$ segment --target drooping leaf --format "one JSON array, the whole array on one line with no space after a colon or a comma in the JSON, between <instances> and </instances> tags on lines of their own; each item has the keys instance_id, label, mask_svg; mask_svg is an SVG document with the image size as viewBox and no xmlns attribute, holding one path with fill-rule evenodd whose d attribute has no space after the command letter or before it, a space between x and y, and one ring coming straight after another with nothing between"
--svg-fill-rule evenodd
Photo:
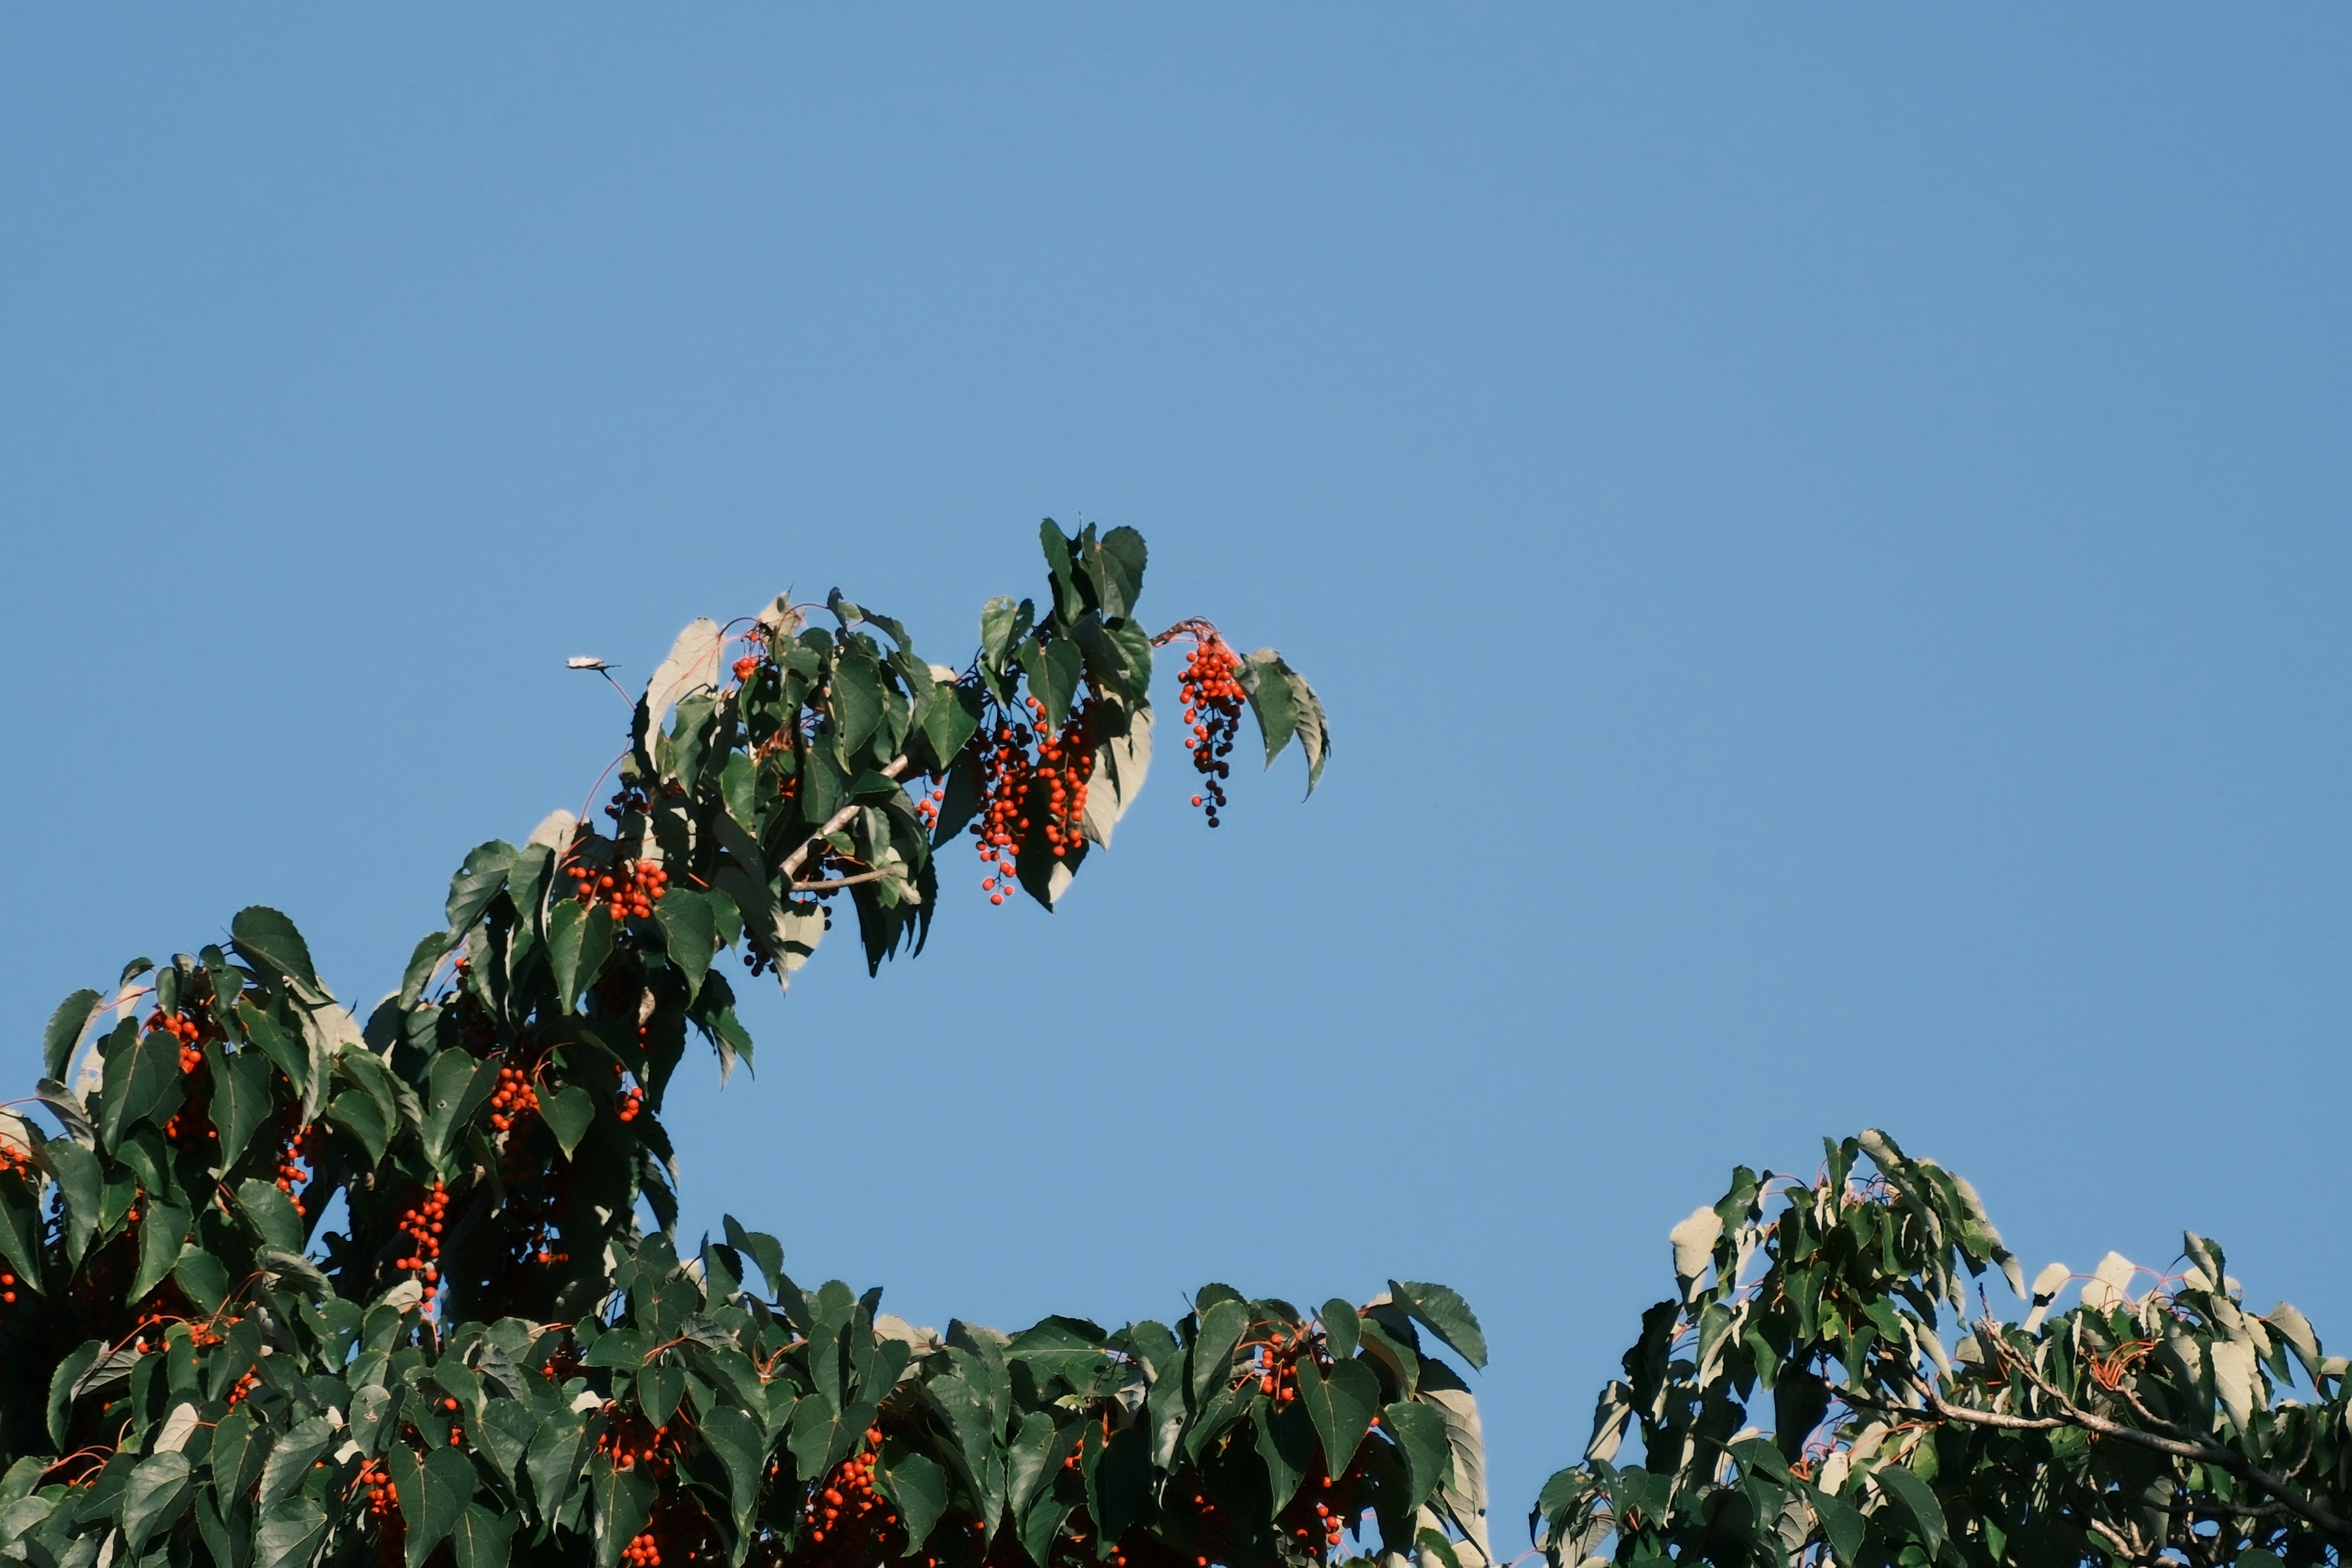
<instances>
[{"instance_id":1,"label":"drooping leaf","mask_svg":"<svg viewBox=\"0 0 2352 1568\"><path fill-rule=\"evenodd\" d=\"M73 992L53 1012L44 1030L43 1059L46 1078L62 1080L68 1067L73 1048L101 1005L100 993L86 988Z\"/></svg>"},{"instance_id":2,"label":"drooping leaf","mask_svg":"<svg viewBox=\"0 0 2352 1568\"><path fill-rule=\"evenodd\" d=\"M449 1534L457 1568L504 1568L508 1562L511 1537L519 1521L503 1512L495 1512L478 1502L469 1502L452 1526Z\"/></svg>"},{"instance_id":3,"label":"drooping leaf","mask_svg":"<svg viewBox=\"0 0 2352 1568\"><path fill-rule=\"evenodd\" d=\"M1313 1358L1302 1357L1297 1367L1298 1401L1306 1409L1324 1450L1326 1473L1335 1476L1344 1475L1379 1406L1381 1390L1377 1375L1359 1360L1339 1360L1326 1373L1311 1364Z\"/></svg>"},{"instance_id":4,"label":"drooping leaf","mask_svg":"<svg viewBox=\"0 0 2352 1568\"><path fill-rule=\"evenodd\" d=\"M329 995L316 974L307 944L290 920L277 910L253 905L238 912L231 921L232 945L250 964L283 980L305 1000L316 1003L327 1001Z\"/></svg>"},{"instance_id":5,"label":"drooping leaf","mask_svg":"<svg viewBox=\"0 0 2352 1568\"><path fill-rule=\"evenodd\" d=\"M1946 1516L1930 1486L1913 1470L1899 1464L1884 1467L1873 1475L1881 1490L1899 1503L1916 1529L1931 1560L1940 1555L1947 1531Z\"/></svg>"},{"instance_id":6,"label":"drooping leaf","mask_svg":"<svg viewBox=\"0 0 2352 1568\"><path fill-rule=\"evenodd\" d=\"M1391 1280L1391 1296L1413 1318L1462 1356L1475 1368L1485 1367L1488 1346L1477 1320L1461 1295L1444 1286L1426 1283Z\"/></svg>"},{"instance_id":7,"label":"drooping leaf","mask_svg":"<svg viewBox=\"0 0 2352 1568\"><path fill-rule=\"evenodd\" d=\"M449 938L462 939L500 891L504 889L517 853L513 846L500 839L479 845L467 853L459 869L453 875L445 906Z\"/></svg>"},{"instance_id":8,"label":"drooping leaf","mask_svg":"<svg viewBox=\"0 0 2352 1568\"><path fill-rule=\"evenodd\" d=\"M716 923L709 900L695 889L672 887L656 907L656 920L664 933L665 950L671 962L687 978L689 996L699 990L716 950Z\"/></svg>"}]
</instances>

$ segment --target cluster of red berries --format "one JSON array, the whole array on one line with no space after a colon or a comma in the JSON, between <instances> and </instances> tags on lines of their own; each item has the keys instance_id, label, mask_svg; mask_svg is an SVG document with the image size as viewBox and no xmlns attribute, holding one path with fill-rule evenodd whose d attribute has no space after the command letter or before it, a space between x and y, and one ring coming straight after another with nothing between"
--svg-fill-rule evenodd
<instances>
[{"instance_id":1,"label":"cluster of red berries","mask_svg":"<svg viewBox=\"0 0 2352 1568\"><path fill-rule=\"evenodd\" d=\"M1063 858L1080 844L1090 779L1097 757L1090 742L1094 704L1090 698L1084 707L1073 713L1055 735L1041 739L1036 780L1045 787L1044 836L1055 858ZM1030 704L1034 716L1042 719L1042 704L1033 698Z\"/></svg>"},{"instance_id":2,"label":"cluster of red berries","mask_svg":"<svg viewBox=\"0 0 2352 1568\"><path fill-rule=\"evenodd\" d=\"M203 1064L202 1039L205 1032L203 1026L194 1018L179 1013L167 1016L159 1009L149 1016L145 1022L146 1028L151 1032L160 1029L173 1035L179 1041L179 1065L183 1074L194 1073Z\"/></svg>"},{"instance_id":3,"label":"cluster of red berries","mask_svg":"<svg viewBox=\"0 0 2352 1568\"><path fill-rule=\"evenodd\" d=\"M732 668L735 679L739 684L748 683L753 674L760 667L763 660L755 654L742 657L733 662Z\"/></svg>"},{"instance_id":4,"label":"cluster of red berries","mask_svg":"<svg viewBox=\"0 0 2352 1568\"><path fill-rule=\"evenodd\" d=\"M624 1548L623 1560L633 1568L659 1568L662 1561L657 1536L649 1529L633 1537Z\"/></svg>"},{"instance_id":5,"label":"cluster of red berries","mask_svg":"<svg viewBox=\"0 0 2352 1568\"><path fill-rule=\"evenodd\" d=\"M299 1187L309 1181L316 1135L313 1128L306 1124L296 1129L282 1146L277 1163L275 1184L291 1197L298 1215L307 1215L307 1210L298 1191Z\"/></svg>"},{"instance_id":6,"label":"cluster of red berries","mask_svg":"<svg viewBox=\"0 0 2352 1568\"><path fill-rule=\"evenodd\" d=\"M617 1096L616 1115L623 1123L631 1122L643 1113L646 1099L645 1090L641 1086L628 1080L623 1069L615 1065L615 1075L623 1078L623 1085ZM639 1032L641 1037L647 1033L642 1027Z\"/></svg>"},{"instance_id":7,"label":"cluster of red berries","mask_svg":"<svg viewBox=\"0 0 2352 1568\"><path fill-rule=\"evenodd\" d=\"M1337 1552L1341 1548L1345 1527L1344 1520L1325 1503L1318 1502L1314 1505L1315 1519L1312 1525L1302 1524L1294 1530L1298 1539L1311 1542L1318 1528L1327 1550ZM1332 1483L1327 1477L1322 1484L1328 1488Z\"/></svg>"},{"instance_id":8,"label":"cluster of red berries","mask_svg":"<svg viewBox=\"0 0 2352 1568\"><path fill-rule=\"evenodd\" d=\"M885 1514L878 1521L873 1519L883 1501L874 1488L874 1472L877 1457L871 1449L845 1460L824 1484L814 1489L804 1510L812 1542L820 1545L839 1530L864 1525L870 1532L878 1525L896 1525L896 1514ZM879 1427L868 1427L866 1436L868 1445L878 1445L883 1438Z\"/></svg>"},{"instance_id":9,"label":"cluster of red berries","mask_svg":"<svg viewBox=\"0 0 2352 1568\"><path fill-rule=\"evenodd\" d=\"M568 874L576 881L575 895L583 904L592 908L600 902L607 904L617 918L648 919L666 890L668 874L657 864L645 860L625 861L614 870L599 873L577 863L568 867Z\"/></svg>"},{"instance_id":10,"label":"cluster of red berries","mask_svg":"<svg viewBox=\"0 0 2352 1568\"><path fill-rule=\"evenodd\" d=\"M429 1311L437 1297L440 1274L437 1262L441 1250L441 1237L446 1223L448 1197L444 1181L436 1177L430 1190L401 1215L396 1226L415 1243L413 1255L394 1260L394 1269L418 1277L425 1287L421 1305Z\"/></svg>"},{"instance_id":11,"label":"cluster of red berries","mask_svg":"<svg viewBox=\"0 0 2352 1568\"><path fill-rule=\"evenodd\" d=\"M621 1411L616 1402L607 1401L604 1408L610 1423L595 1442L595 1452L610 1455L615 1470L626 1470L640 1465L657 1469L668 1467L672 1458L664 1447L673 1447L667 1425L655 1426L640 1414Z\"/></svg>"},{"instance_id":12,"label":"cluster of red berries","mask_svg":"<svg viewBox=\"0 0 2352 1568\"><path fill-rule=\"evenodd\" d=\"M1206 806L1209 826L1219 826L1219 812L1226 801L1223 781L1230 775L1230 763L1224 760L1234 747L1244 693L1235 675L1241 660L1213 628L1198 622L1188 626L1195 645L1182 672L1180 686L1189 746L1195 769L1205 780L1202 793L1191 798L1194 807Z\"/></svg>"},{"instance_id":13,"label":"cluster of red berries","mask_svg":"<svg viewBox=\"0 0 2352 1568\"><path fill-rule=\"evenodd\" d=\"M1244 1383L1255 1377L1261 1394L1278 1402L1291 1402L1297 1399L1297 1360L1311 1351L1311 1336L1304 1326L1292 1334L1276 1326L1269 1329L1267 1339L1252 1352L1252 1370L1244 1374Z\"/></svg>"},{"instance_id":14,"label":"cluster of red berries","mask_svg":"<svg viewBox=\"0 0 2352 1568\"><path fill-rule=\"evenodd\" d=\"M12 1271L0 1270L0 1305L14 1305L17 1299L17 1279Z\"/></svg>"},{"instance_id":15,"label":"cluster of red berries","mask_svg":"<svg viewBox=\"0 0 2352 1568\"><path fill-rule=\"evenodd\" d=\"M992 745L982 744L978 753L986 805L970 831L979 839L978 855L989 872L981 884L993 904L1002 905L1016 874L1019 841L1032 825L1024 812L1029 794L1033 767L1027 748L1032 736L1027 725L1000 724Z\"/></svg>"},{"instance_id":16,"label":"cluster of red berries","mask_svg":"<svg viewBox=\"0 0 2352 1568\"><path fill-rule=\"evenodd\" d=\"M249 1371L240 1376L225 1395L225 1404L231 1409L250 1396L260 1382L257 1371Z\"/></svg>"},{"instance_id":17,"label":"cluster of red berries","mask_svg":"<svg viewBox=\"0 0 2352 1568\"><path fill-rule=\"evenodd\" d=\"M927 830L936 830L945 793L943 785L936 784L919 799L915 810L920 825Z\"/></svg>"},{"instance_id":18,"label":"cluster of red berries","mask_svg":"<svg viewBox=\"0 0 2352 1568\"><path fill-rule=\"evenodd\" d=\"M370 1516L380 1521L388 1521L397 1516L398 1501L396 1488L383 1462L376 1459L363 1459L355 1480L355 1488L367 1492L367 1511Z\"/></svg>"},{"instance_id":19,"label":"cluster of red berries","mask_svg":"<svg viewBox=\"0 0 2352 1568\"><path fill-rule=\"evenodd\" d=\"M453 1447L461 1447L464 1443L464 1429L456 1418L460 1411L460 1402L453 1396L445 1395L440 1402L440 1409L453 1420L448 1429L448 1443Z\"/></svg>"},{"instance_id":20,"label":"cluster of red berries","mask_svg":"<svg viewBox=\"0 0 2352 1568\"><path fill-rule=\"evenodd\" d=\"M525 1116L538 1112L541 1108L538 1095L527 1074L520 1068L501 1067L499 1071L497 1087L489 1102L491 1126L498 1131L506 1132Z\"/></svg>"},{"instance_id":21,"label":"cluster of red berries","mask_svg":"<svg viewBox=\"0 0 2352 1568\"><path fill-rule=\"evenodd\" d=\"M0 1140L0 1176L15 1175L27 1177L35 1176L35 1167L29 1149Z\"/></svg>"}]
</instances>

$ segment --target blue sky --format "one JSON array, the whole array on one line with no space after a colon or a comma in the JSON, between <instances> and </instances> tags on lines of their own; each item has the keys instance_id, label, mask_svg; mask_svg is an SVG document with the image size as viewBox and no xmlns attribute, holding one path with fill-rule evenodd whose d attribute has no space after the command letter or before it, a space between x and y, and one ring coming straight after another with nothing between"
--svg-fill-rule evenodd
<instances>
[{"instance_id":1,"label":"blue sky","mask_svg":"<svg viewBox=\"0 0 2352 1568\"><path fill-rule=\"evenodd\" d=\"M624 10L617 8L14 12L0 26L0 701L14 854L0 1016L26 1079L48 1008L130 954L197 946L249 901L293 913L338 987L364 1005L391 987L465 849L579 801L616 744L621 705L562 659L598 652L641 679L683 621L838 584L960 663L982 598L1034 584L1038 517L1139 526L1154 549L1146 609L1283 648L1328 698L1337 757L1313 801L1288 758L1207 832L1167 770L1055 917L955 889L929 954L872 981L837 950L752 1008L760 1071L723 1094L702 1070L675 1098L692 1227L730 1209L782 1235L797 1275L880 1284L916 1320L1168 1316L1206 1279L1315 1302L1412 1277L1454 1283L1482 1310L1498 1544L1514 1542L1541 1476L1580 1451L1593 1392L1669 1279L1664 1232L1741 1162L1811 1172L1821 1136L1877 1124L1972 1176L2025 1261L2169 1260L2183 1226L2221 1237L2251 1295L2352 1330L2352 1267L2339 1246L2347 1068L2347 219L2345 11L2293 5L1787 11L1609 6Z\"/></svg>"}]
</instances>

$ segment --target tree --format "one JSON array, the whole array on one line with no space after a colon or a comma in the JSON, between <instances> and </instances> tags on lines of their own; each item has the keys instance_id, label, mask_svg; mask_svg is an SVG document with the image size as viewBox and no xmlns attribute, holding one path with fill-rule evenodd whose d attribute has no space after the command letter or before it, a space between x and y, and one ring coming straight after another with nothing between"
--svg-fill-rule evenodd
<instances>
[{"instance_id":1,"label":"tree","mask_svg":"<svg viewBox=\"0 0 2352 1568\"><path fill-rule=\"evenodd\" d=\"M782 599L745 622L689 625L640 699L605 826L555 813L522 845L482 844L451 879L444 925L415 944L398 991L362 1024L331 995L293 922L268 908L236 914L226 944L126 966L112 991L76 990L49 1021L38 1100L60 1131L0 1112L0 1552L37 1568L307 1568L315 1563L865 1564L1146 1568L1316 1562L1345 1554L1349 1531L1461 1568L1486 1560L1476 1406L1437 1348L1482 1365L1485 1343L1471 1310L1444 1286L1400 1281L1373 1303L1300 1310L1211 1284L1176 1325L1049 1319L1014 1335L953 1323L943 1340L880 1311L879 1292L797 1286L774 1239L728 1218L721 1238L682 1243L662 1103L693 1032L728 1066L752 1054L719 953L785 983L849 908L868 969L923 947L939 905L940 857L969 832L992 903L1019 889L1050 908L1136 797L1152 754L1154 647L1181 641L1184 739L1209 823L1218 822L1243 709L1255 714L1269 763L1297 740L1313 788L1329 752L1323 710L1309 685L1270 649L1241 657L1201 619L1152 637L1134 616L1147 555L1133 530L1066 534L1047 521L1043 599L986 603L976 657L960 672L917 658L904 626L834 593L826 627Z\"/></svg>"},{"instance_id":2,"label":"tree","mask_svg":"<svg viewBox=\"0 0 2352 1568\"><path fill-rule=\"evenodd\" d=\"M2157 1275L2111 1253L2084 1284L2078 1306L2053 1315L2056 1298L2076 1276L2054 1263L2028 1285L1969 1183L1874 1131L1826 1145L1823 1166L1810 1179L1736 1170L1729 1191L1672 1231L1676 1296L1648 1310L1620 1379L1601 1394L1585 1460L1550 1479L1530 1521L1554 1568L1601 1561L1750 1565L1832 1560L1858 1568L2083 1563L2301 1564L2337 1562L2352 1537L2352 1366L2326 1355L2305 1316L2284 1302L2254 1316L2214 1242L2188 1234L2180 1273ZM1982 1290L1971 1322L1963 1277L1996 1266L2032 1308L2019 1322L1997 1321ZM1622 1438L1637 1427L1643 1462L1616 1464ZM1947 1344L1938 1314L1948 1308L1958 1337Z\"/></svg>"}]
</instances>

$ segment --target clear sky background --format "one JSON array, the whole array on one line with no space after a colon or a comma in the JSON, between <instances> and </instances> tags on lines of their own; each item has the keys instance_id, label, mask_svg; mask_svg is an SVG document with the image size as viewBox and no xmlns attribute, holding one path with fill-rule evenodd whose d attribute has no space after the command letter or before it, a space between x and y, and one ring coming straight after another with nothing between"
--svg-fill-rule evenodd
<instances>
[{"instance_id":1,"label":"clear sky background","mask_svg":"<svg viewBox=\"0 0 2352 1568\"><path fill-rule=\"evenodd\" d=\"M1337 757L1310 803L1296 761L1239 779L1226 827L1207 832L1164 769L1059 915L991 907L957 874L929 952L870 982L845 944L751 1006L760 1070L719 1094L707 1061L674 1098L692 1230L730 1209L782 1235L797 1275L878 1284L914 1320L1173 1317L1204 1279L1313 1302L1413 1277L1455 1284L1485 1315L1497 1545L1514 1545L1540 1477L1580 1452L1595 1389L1670 1279L1664 1232L1742 1161L1811 1173L1821 1136L1877 1124L1972 1176L2026 1263L2172 1259L2184 1225L2219 1237L2260 1305L2284 1295L2347 1337L2347 594L2352 12L2323 7L1781 8L1554 6L407 8L396 18L296 8L13 10L0 25L0 695L10 868L0 1019L21 1079L55 1001L135 953L194 948L250 901L293 913L339 989L364 1006L392 986L465 849L580 800L619 742L622 705L562 659L597 652L641 680L684 620L834 586L908 620L927 655L961 663L983 596L1034 588L1040 516L1144 530L1153 619L1210 614L1243 646L1280 645L1328 700Z\"/></svg>"}]
</instances>

